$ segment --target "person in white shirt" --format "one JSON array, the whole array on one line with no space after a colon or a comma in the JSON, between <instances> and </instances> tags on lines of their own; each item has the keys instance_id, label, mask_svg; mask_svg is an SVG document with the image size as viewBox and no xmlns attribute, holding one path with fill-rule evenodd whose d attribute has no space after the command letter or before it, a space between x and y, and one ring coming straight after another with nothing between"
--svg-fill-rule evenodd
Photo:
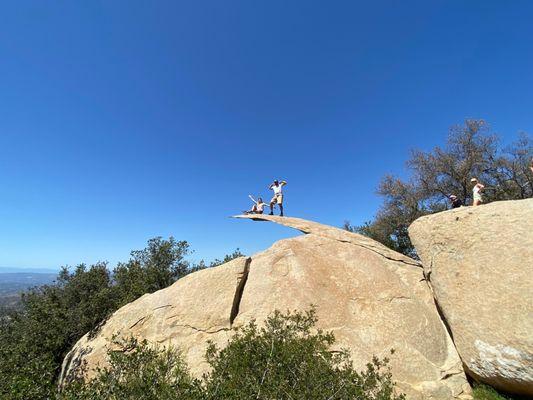
<instances>
[{"instance_id":1,"label":"person in white shirt","mask_svg":"<svg viewBox=\"0 0 533 400\"><path fill-rule=\"evenodd\" d=\"M264 210L264 208L267 204L263 202L262 198L260 197L259 196L257 202L250 194L249 197L251 199L254 204L251 209L245 212L245 213L250 214L263 214Z\"/></svg>"},{"instance_id":2,"label":"person in white shirt","mask_svg":"<svg viewBox=\"0 0 533 400\"><path fill-rule=\"evenodd\" d=\"M274 181L269 187L269 189L273 190L274 194L274 195L270 202L270 215L273 215L273 211L274 205L278 205L280 209L280 216L283 216L283 194L282 189L287 183L288 182L284 181L279 182L278 180L274 180Z\"/></svg>"},{"instance_id":3,"label":"person in white shirt","mask_svg":"<svg viewBox=\"0 0 533 400\"><path fill-rule=\"evenodd\" d=\"M471 181L474 185L473 190L473 206L477 206L482 204L483 202L483 197L482 195L485 187L483 184L479 183L477 179L472 177Z\"/></svg>"}]
</instances>

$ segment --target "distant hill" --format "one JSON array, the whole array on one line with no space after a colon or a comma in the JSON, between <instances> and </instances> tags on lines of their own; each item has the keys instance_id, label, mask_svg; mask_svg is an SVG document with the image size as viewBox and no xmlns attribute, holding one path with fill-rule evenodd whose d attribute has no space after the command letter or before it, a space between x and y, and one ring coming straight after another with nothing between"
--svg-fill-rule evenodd
<instances>
[{"instance_id":1,"label":"distant hill","mask_svg":"<svg viewBox=\"0 0 533 400\"><path fill-rule=\"evenodd\" d=\"M25 269L7 268L0 268L0 307L12 307L18 304L20 297L20 292L32 287L39 286L52 283L57 277L57 273L52 270ZM15 272L5 272L7 271L17 271ZM34 272L36 271L44 271L42 272Z\"/></svg>"},{"instance_id":2,"label":"distant hill","mask_svg":"<svg viewBox=\"0 0 533 400\"><path fill-rule=\"evenodd\" d=\"M0 266L0 274L7 273L37 273L42 274L40 273L47 274L45 273L53 274L57 274L59 271L59 269L50 268L28 267L18 268L20 267L6 267Z\"/></svg>"}]
</instances>

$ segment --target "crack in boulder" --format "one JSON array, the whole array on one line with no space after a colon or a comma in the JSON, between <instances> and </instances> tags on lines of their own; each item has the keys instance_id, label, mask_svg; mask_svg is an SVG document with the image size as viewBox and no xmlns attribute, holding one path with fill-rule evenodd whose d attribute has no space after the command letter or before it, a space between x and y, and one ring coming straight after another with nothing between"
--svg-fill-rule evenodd
<instances>
[{"instance_id":1,"label":"crack in boulder","mask_svg":"<svg viewBox=\"0 0 533 400\"><path fill-rule=\"evenodd\" d=\"M134 329L133 328L140 323L142 323L148 318L150 317L148 316L144 316L141 318L132 325L128 328L130 329Z\"/></svg>"},{"instance_id":2,"label":"crack in boulder","mask_svg":"<svg viewBox=\"0 0 533 400\"><path fill-rule=\"evenodd\" d=\"M249 275L250 267L252 260L249 256L246 260L243 272L237 285L230 314L230 326L232 326L234 321L237 316L239 312L240 303L241 301L245 285Z\"/></svg>"},{"instance_id":3,"label":"crack in boulder","mask_svg":"<svg viewBox=\"0 0 533 400\"><path fill-rule=\"evenodd\" d=\"M217 333L223 331L228 331L232 328L221 327L216 329L212 328L201 328L197 327L187 324L178 324L174 326L189 328L196 331L205 333L210 334L212 334Z\"/></svg>"},{"instance_id":4,"label":"crack in boulder","mask_svg":"<svg viewBox=\"0 0 533 400\"><path fill-rule=\"evenodd\" d=\"M153 308L153 311L164 308L171 307L169 308L173 308L176 307L170 304L166 304L168 305L164 305Z\"/></svg>"}]
</instances>

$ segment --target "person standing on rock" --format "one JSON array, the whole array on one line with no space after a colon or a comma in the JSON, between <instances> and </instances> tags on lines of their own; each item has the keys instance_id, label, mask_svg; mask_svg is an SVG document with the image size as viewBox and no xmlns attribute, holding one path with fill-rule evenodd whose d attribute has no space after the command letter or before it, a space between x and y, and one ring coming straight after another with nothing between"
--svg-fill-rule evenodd
<instances>
[{"instance_id":1,"label":"person standing on rock","mask_svg":"<svg viewBox=\"0 0 533 400\"><path fill-rule=\"evenodd\" d=\"M484 190L485 186L483 184L479 183L477 179L472 177L471 181L474 185L473 190L473 206L477 206L482 204L483 202L483 198L482 194Z\"/></svg>"},{"instance_id":2,"label":"person standing on rock","mask_svg":"<svg viewBox=\"0 0 533 400\"><path fill-rule=\"evenodd\" d=\"M274 195L270 202L270 214L268 215L273 215L273 209L275 204L279 205L280 211L280 216L283 216L283 196L282 187L286 185L287 183L288 182L282 180L280 183L278 180L274 180L274 181L269 187L269 189L273 190L274 194Z\"/></svg>"}]
</instances>

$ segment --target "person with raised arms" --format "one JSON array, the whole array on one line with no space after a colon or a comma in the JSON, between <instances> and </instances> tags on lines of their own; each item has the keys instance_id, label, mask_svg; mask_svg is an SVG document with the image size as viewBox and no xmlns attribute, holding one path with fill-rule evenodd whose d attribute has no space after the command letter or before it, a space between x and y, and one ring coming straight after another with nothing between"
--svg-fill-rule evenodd
<instances>
[{"instance_id":1,"label":"person with raised arms","mask_svg":"<svg viewBox=\"0 0 533 400\"><path fill-rule=\"evenodd\" d=\"M260 197L259 196L257 202L250 194L249 197L252 201L254 204L250 210L246 211L245 210L245 214L263 214L264 210L264 208L267 204L263 202L262 198Z\"/></svg>"},{"instance_id":2,"label":"person with raised arms","mask_svg":"<svg viewBox=\"0 0 533 400\"><path fill-rule=\"evenodd\" d=\"M274 181L269 187L269 189L273 190L274 194L270 202L270 210L271 210L269 215L274 215L273 213L274 205L278 204L280 211L280 216L284 216L283 209L283 193L282 189L287 183L287 182L283 180L280 183L278 180L274 180Z\"/></svg>"}]
</instances>

